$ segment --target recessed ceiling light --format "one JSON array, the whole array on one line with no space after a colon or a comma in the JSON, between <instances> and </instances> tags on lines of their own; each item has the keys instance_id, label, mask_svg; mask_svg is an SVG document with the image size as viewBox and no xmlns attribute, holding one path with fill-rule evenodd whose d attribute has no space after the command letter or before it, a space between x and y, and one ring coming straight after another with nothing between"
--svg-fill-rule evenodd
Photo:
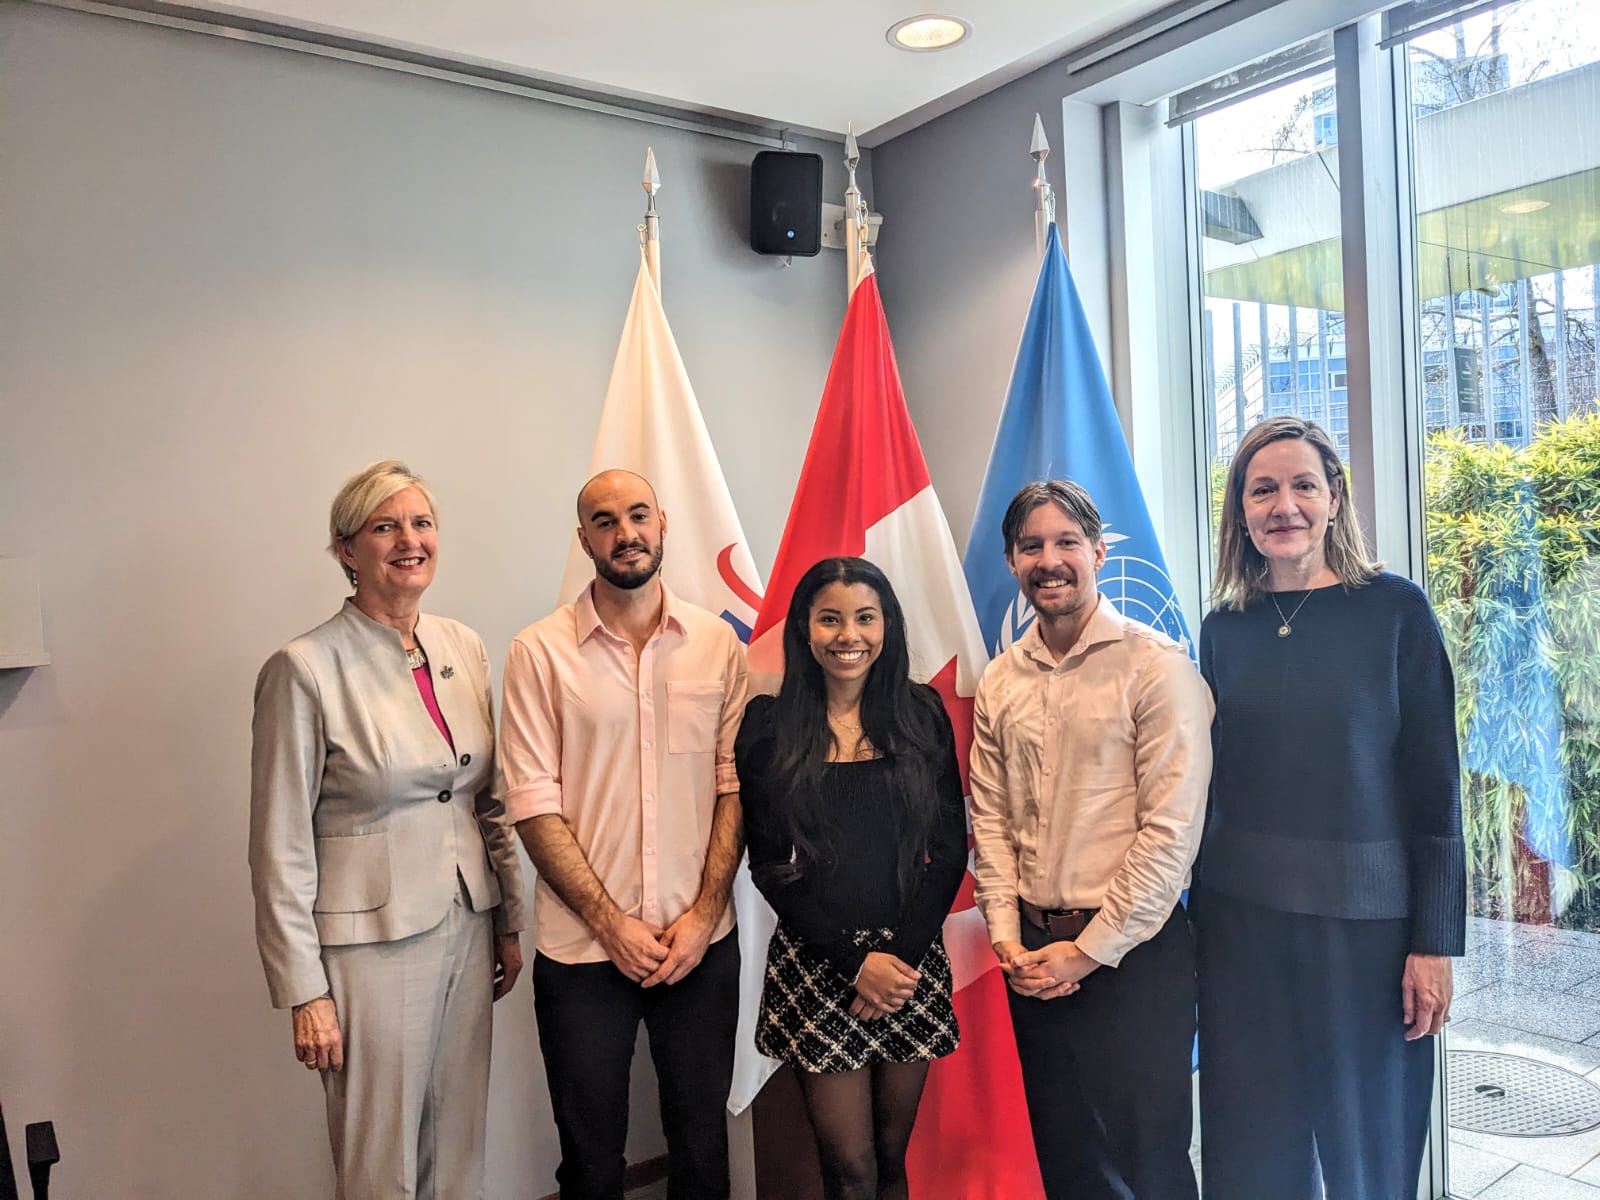
<instances>
[{"instance_id":1,"label":"recessed ceiling light","mask_svg":"<svg viewBox=\"0 0 1600 1200\"><path fill-rule=\"evenodd\" d=\"M1550 206L1550 202L1543 200L1527 200L1502 206L1499 210L1503 213L1513 215L1522 215L1542 210Z\"/></svg>"},{"instance_id":2,"label":"recessed ceiling light","mask_svg":"<svg viewBox=\"0 0 1600 1200\"><path fill-rule=\"evenodd\" d=\"M900 49L916 52L927 52L947 49L966 39L971 30L970 24L960 18L928 14L904 19L891 26L886 35L890 44Z\"/></svg>"}]
</instances>

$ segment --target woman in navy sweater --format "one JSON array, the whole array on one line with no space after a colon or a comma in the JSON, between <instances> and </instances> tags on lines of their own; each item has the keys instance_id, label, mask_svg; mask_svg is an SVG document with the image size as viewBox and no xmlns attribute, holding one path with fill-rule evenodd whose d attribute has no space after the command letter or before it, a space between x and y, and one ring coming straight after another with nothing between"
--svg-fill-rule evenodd
<instances>
[{"instance_id":1,"label":"woman in navy sweater","mask_svg":"<svg viewBox=\"0 0 1600 1200\"><path fill-rule=\"evenodd\" d=\"M1436 1034L1448 1017L1452 989L1450 957L1464 953L1465 884L1453 678L1438 627L1423 591L1367 559L1342 464L1323 429L1297 417L1264 420L1247 434L1231 464L1222 513L1213 610L1201 628L1201 668L1216 701L1212 798L1196 874L1203 1177L1207 1192L1232 1200L1395 1200L1415 1196L1428 1125Z\"/></svg>"}]
</instances>

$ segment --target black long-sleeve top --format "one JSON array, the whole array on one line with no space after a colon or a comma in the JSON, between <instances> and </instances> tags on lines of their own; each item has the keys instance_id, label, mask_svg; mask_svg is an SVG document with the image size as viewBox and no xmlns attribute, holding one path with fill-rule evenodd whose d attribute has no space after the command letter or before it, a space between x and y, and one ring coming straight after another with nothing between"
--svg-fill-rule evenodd
<instances>
[{"instance_id":1,"label":"black long-sleeve top","mask_svg":"<svg viewBox=\"0 0 1600 1200\"><path fill-rule=\"evenodd\" d=\"M826 765L820 788L837 833L822 858L795 880L779 880L774 869L790 864L794 850L779 818L779 806L785 803L786 782L772 778L776 705L773 696L755 696L746 708L735 749L752 879L779 917L802 940L825 957L847 980L856 976L870 948L892 953L914 968L920 964L949 911L966 869L967 847L964 799L951 726L935 691L918 684L939 720L939 759L933 772L940 813L912 894L902 897L898 876L900 845L908 834L906 809L893 794L892 760L888 757ZM855 945L853 931L882 928L894 931L889 943L871 947Z\"/></svg>"},{"instance_id":2,"label":"black long-sleeve top","mask_svg":"<svg viewBox=\"0 0 1600 1200\"><path fill-rule=\"evenodd\" d=\"M1200 645L1201 670L1216 699L1211 803L1197 871L1202 886L1280 911L1341 918L1411 920L1411 951L1452 956L1464 953L1465 869L1453 676L1436 620L1423 592L1408 580L1385 571L1364 588L1314 588L1293 620L1290 637L1277 636L1283 619L1270 597L1240 612L1215 610L1203 622ZM1284 614L1290 614L1306 592L1277 593Z\"/></svg>"}]
</instances>

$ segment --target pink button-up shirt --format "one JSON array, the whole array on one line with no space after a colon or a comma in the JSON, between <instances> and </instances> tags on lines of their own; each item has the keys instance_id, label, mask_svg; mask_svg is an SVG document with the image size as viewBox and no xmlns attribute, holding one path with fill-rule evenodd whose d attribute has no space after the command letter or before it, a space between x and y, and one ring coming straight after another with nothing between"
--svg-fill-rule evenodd
<instances>
[{"instance_id":1,"label":"pink button-up shirt","mask_svg":"<svg viewBox=\"0 0 1600 1200\"><path fill-rule=\"evenodd\" d=\"M663 586L663 620L640 654L601 623L589 591L516 635L506 661L496 792L511 823L546 814L561 814L599 880L622 911L662 929L683 914L699 895L717 796L738 791L733 744L747 696L747 673L743 648L728 622L672 596ZM564 963L603 961L607 957L588 925L541 879L536 882L534 924L538 951ZM735 924L731 901L712 937L722 938Z\"/></svg>"},{"instance_id":2,"label":"pink button-up shirt","mask_svg":"<svg viewBox=\"0 0 1600 1200\"><path fill-rule=\"evenodd\" d=\"M1187 885L1202 830L1211 766L1212 696L1184 650L1163 634L1122 615L1103 595L1078 640L1058 664L1045 645L1037 623L987 666L976 693L970 771L977 902L994 942L1020 940L1019 896L1045 909L1099 908L1077 941L1078 947L1103 965L1117 966L1128 951L1160 931Z\"/></svg>"}]
</instances>

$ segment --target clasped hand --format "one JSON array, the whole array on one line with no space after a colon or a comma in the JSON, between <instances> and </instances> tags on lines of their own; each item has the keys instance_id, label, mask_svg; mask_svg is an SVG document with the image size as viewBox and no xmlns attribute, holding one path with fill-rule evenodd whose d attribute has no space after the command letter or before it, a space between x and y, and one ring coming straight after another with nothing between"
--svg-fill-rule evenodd
<instances>
[{"instance_id":1,"label":"clasped hand","mask_svg":"<svg viewBox=\"0 0 1600 1200\"><path fill-rule=\"evenodd\" d=\"M663 930L637 918L620 913L596 933L609 959L624 975L645 987L676 983L699 965L708 947L716 921L696 904Z\"/></svg>"},{"instance_id":2,"label":"clasped hand","mask_svg":"<svg viewBox=\"0 0 1600 1200\"><path fill-rule=\"evenodd\" d=\"M1019 942L1007 941L993 944L995 951L1010 987L1020 995L1047 1000L1071 994L1079 990L1081 980L1101 965L1070 941L1056 941L1034 951L1028 951Z\"/></svg>"},{"instance_id":3,"label":"clasped hand","mask_svg":"<svg viewBox=\"0 0 1600 1200\"><path fill-rule=\"evenodd\" d=\"M874 951L867 954L854 985L856 993L849 1010L852 1015L864 1020L875 1020L900 1010L913 994L921 977L920 973L893 954Z\"/></svg>"}]
</instances>

